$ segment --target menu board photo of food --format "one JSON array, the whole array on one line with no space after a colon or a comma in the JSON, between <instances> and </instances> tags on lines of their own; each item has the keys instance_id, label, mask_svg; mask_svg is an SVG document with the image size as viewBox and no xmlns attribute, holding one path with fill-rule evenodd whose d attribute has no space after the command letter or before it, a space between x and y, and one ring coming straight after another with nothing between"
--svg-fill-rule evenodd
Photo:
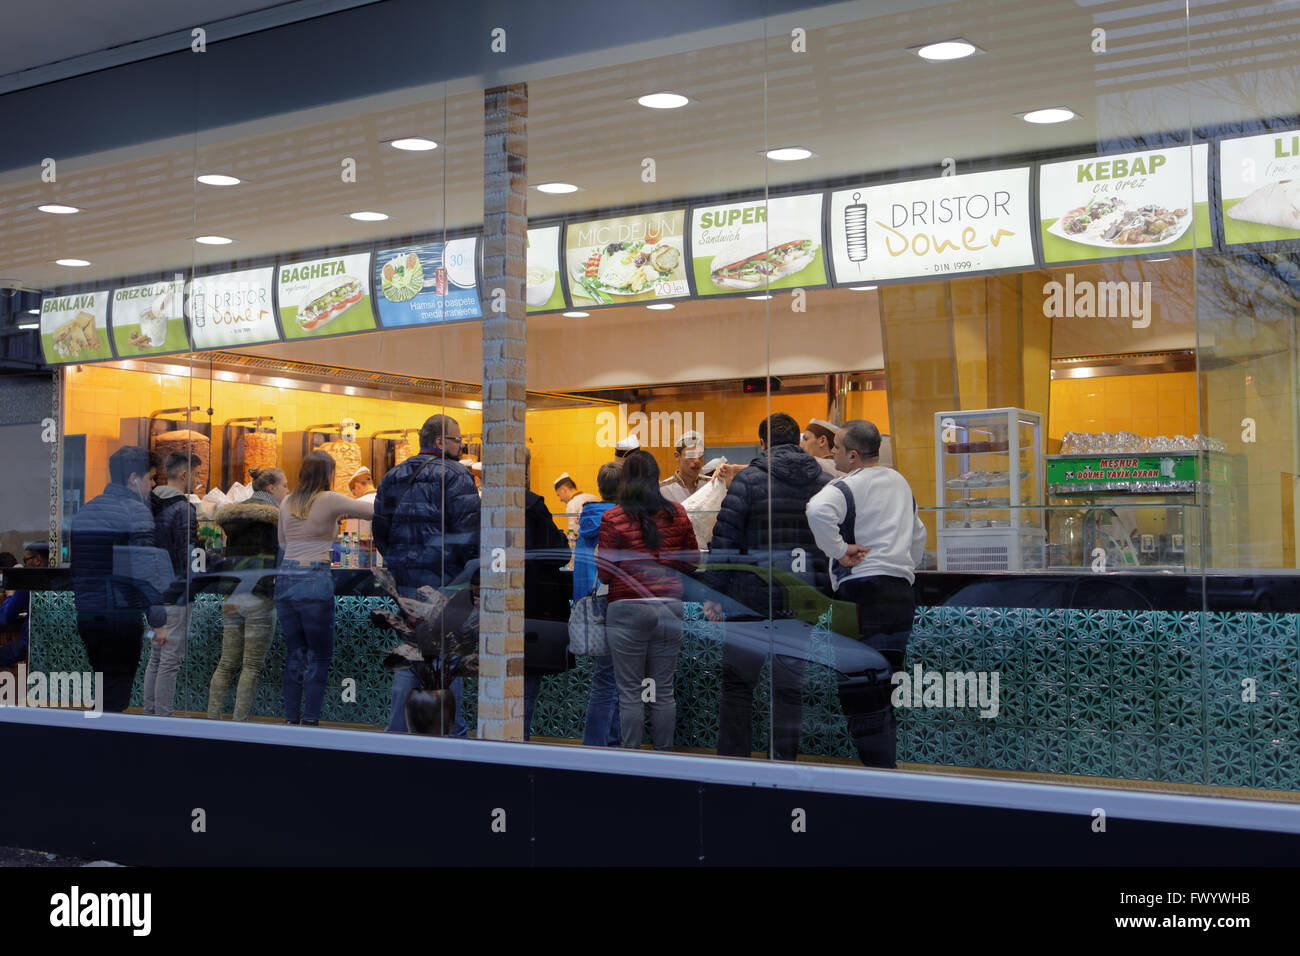
<instances>
[{"instance_id":1,"label":"menu board photo of food","mask_svg":"<svg viewBox=\"0 0 1300 956\"><path fill-rule=\"evenodd\" d=\"M184 280L178 279L151 284L118 289L113 292L111 323L112 334L117 353L121 357L181 352L189 349L184 320Z\"/></svg>"},{"instance_id":2,"label":"menu board photo of food","mask_svg":"<svg viewBox=\"0 0 1300 956\"><path fill-rule=\"evenodd\" d=\"M1022 267L1034 264L1030 202L1030 168L1024 167L861 187L832 192L830 200L830 241L835 281L841 285L941 275L954 275Z\"/></svg>"},{"instance_id":3,"label":"menu board photo of food","mask_svg":"<svg viewBox=\"0 0 1300 956\"><path fill-rule=\"evenodd\" d=\"M375 257L374 284L378 291L376 302L380 323L383 327L401 327L480 318L482 314L477 286L477 238L471 237L380 250Z\"/></svg>"},{"instance_id":4,"label":"menu board photo of food","mask_svg":"<svg viewBox=\"0 0 1300 956\"><path fill-rule=\"evenodd\" d=\"M196 277L188 283L185 310L190 322L190 332L195 349L227 348L275 342L281 340L274 318L273 299L274 268L267 267L236 272Z\"/></svg>"},{"instance_id":5,"label":"menu board photo of food","mask_svg":"<svg viewBox=\"0 0 1300 956\"><path fill-rule=\"evenodd\" d=\"M809 288L828 283L822 248L822 193L812 195L753 200L736 204L699 206L692 210L692 265L698 295L713 295L744 292L763 294L768 289Z\"/></svg>"},{"instance_id":6,"label":"menu board photo of food","mask_svg":"<svg viewBox=\"0 0 1300 956\"><path fill-rule=\"evenodd\" d=\"M1208 145L1191 146L1093 157L1059 163L1043 164L1039 169L1039 198L1044 261L1057 262L1099 259L1153 252L1179 251L1213 244L1208 204Z\"/></svg>"},{"instance_id":7,"label":"menu board photo of food","mask_svg":"<svg viewBox=\"0 0 1300 956\"><path fill-rule=\"evenodd\" d=\"M322 337L373 330L376 326L369 291L371 255L364 253L311 260L282 262L278 269L278 300L281 326L286 340Z\"/></svg>"},{"instance_id":8,"label":"menu board photo of food","mask_svg":"<svg viewBox=\"0 0 1300 956\"><path fill-rule=\"evenodd\" d=\"M684 234L685 210L673 210L568 225L566 233L566 265L572 304L576 307L622 304L687 296L689 291L685 267Z\"/></svg>"},{"instance_id":9,"label":"menu board photo of food","mask_svg":"<svg viewBox=\"0 0 1300 956\"><path fill-rule=\"evenodd\" d=\"M46 297L42 300L40 325L44 356L48 364L59 364L83 362L114 358L107 326L109 292L103 291Z\"/></svg>"},{"instance_id":10,"label":"menu board photo of food","mask_svg":"<svg viewBox=\"0 0 1300 956\"><path fill-rule=\"evenodd\" d=\"M566 308L559 273L559 247L561 227L555 226L532 228L527 231L526 270L526 286L525 295L528 313L562 310Z\"/></svg>"},{"instance_id":11,"label":"menu board photo of food","mask_svg":"<svg viewBox=\"0 0 1300 956\"><path fill-rule=\"evenodd\" d=\"M1219 148L1221 167L1221 190L1225 244L1233 244L1282 241L1300 239L1300 131L1285 131L1222 141Z\"/></svg>"}]
</instances>

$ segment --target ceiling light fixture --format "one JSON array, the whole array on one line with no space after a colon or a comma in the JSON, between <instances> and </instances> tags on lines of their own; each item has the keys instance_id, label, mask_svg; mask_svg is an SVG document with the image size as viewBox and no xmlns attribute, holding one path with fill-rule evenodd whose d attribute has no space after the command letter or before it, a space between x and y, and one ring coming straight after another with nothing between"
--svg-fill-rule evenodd
<instances>
[{"instance_id":1,"label":"ceiling light fixture","mask_svg":"<svg viewBox=\"0 0 1300 956\"><path fill-rule=\"evenodd\" d=\"M589 317L590 313L582 311L572 311L568 312L564 312L562 317L575 318L580 318Z\"/></svg>"},{"instance_id":2,"label":"ceiling light fixture","mask_svg":"<svg viewBox=\"0 0 1300 956\"><path fill-rule=\"evenodd\" d=\"M1056 107L1030 111L1023 114L1019 114L1024 121L1034 124L1052 124L1064 122L1077 118L1078 114L1066 107Z\"/></svg>"},{"instance_id":3,"label":"ceiling light fixture","mask_svg":"<svg viewBox=\"0 0 1300 956\"><path fill-rule=\"evenodd\" d=\"M766 156L770 159L778 161L794 161L803 160L812 157L813 153L809 150L803 147L789 147L775 148L766 151Z\"/></svg>"},{"instance_id":4,"label":"ceiling light fixture","mask_svg":"<svg viewBox=\"0 0 1300 956\"><path fill-rule=\"evenodd\" d=\"M671 303L655 303L647 306L648 309L653 310L671 310L675 308L675 305Z\"/></svg>"},{"instance_id":5,"label":"ceiling light fixture","mask_svg":"<svg viewBox=\"0 0 1300 956\"><path fill-rule=\"evenodd\" d=\"M363 221L367 222L382 221L389 219L388 215L381 212L373 211L360 211L349 214L350 218L357 221Z\"/></svg>"},{"instance_id":6,"label":"ceiling light fixture","mask_svg":"<svg viewBox=\"0 0 1300 956\"><path fill-rule=\"evenodd\" d=\"M417 137L410 137L394 140L389 144L394 148L405 151L429 151L437 148L438 144L434 141L425 138Z\"/></svg>"},{"instance_id":7,"label":"ceiling light fixture","mask_svg":"<svg viewBox=\"0 0 1300 956\"><path fill-rule=\"evenodd\" d=\"M202 184L213 186L231 186L241 184L241 179L232 176L221 174L204 174L196 177L197 181Z\"/></svg>"},{"instance_id":8,"label":"ceiling light fixture","mask_svg":"<svg viewBox=\"0 0 1300 956\"><path fill-rule=\"evenodd\" d=\"M551 194L564 194L576 192L579 188L575 185L557 182L539 184L536 189L541 192Z\"/></svg>"},{"instance_id":9,"label":"ceiling light fixture","mask_svg":"<svg viewBox=\"0 0 1300 956\"><path fill-rule=\"evenodd\" d=\"M38 206L38 210L46 213L60 215L68 215L77 213L81 210L74 206L59 204L43 204Z\"/></svg>"},{"instance_id":10,"label":"ceiling light fixture","mask_svg":"<svg viewBox=\"0 0 1300 956\"><path fill-rule=\"evenodd\" d=\"M850 291L870 291L875 290L879 287L875 285L864 285L860 286L850 287Z\"/></svg>"},{"instance_id":11,"label":"ceiling light fixture","mask_svg":"<svg viewBox=\"0 0 1300 956\"><path fill-rule=\"evenodd\" d=\"M63 258L56 260L56 264L67 267L83 267L91 265L91 261L74 258Z\"/></svg>"},{"instance_id":12,"label":"ceiling light fixture","mask_svg":"<svg viewBox=\"0 0 1300 956\"><path fill-rule=\"evenodd\" d=\"M227 237L212 235L205 235L194 238L196 243L207 245L224 245L231 244L234 240Z\"/></svg>"},{"instance_id":13,"label":"ceiling light fixture","mask_svg":"<svg viewBox=\"0 0 1300 956\"><path fill-rule=\"evenodd\" d=\"M653 109L674 109L683 107L690 102L688 98L680 94L669 92L660 92L640 96L637 101L642 106Z\"/></svg>"},{"instance_id":14,"label":"ceiling light fixture","mask_svg":"<svg viewBox=\"0 0 1300 956\"><path fill-rule=\"evenodd\" d=\"M25 311L28 313L26 314L37 315L41 314L39 309L30 309Z\"/></svg>"},{"instance_id":15,"label":"ceiling light fixture","mask_svg":"<svg viewBox=\"0 0 1300 956\"><path fill-rule=\"evenodd\" d=\"M970 42L960 38L956 38L924 45L910 49L917 55L926 60L935 62L961 59L982 51Z\"/></svg>"},{"instance_id":16,"label":"ceiling light fixture","mask_svg":"<svg viewBox=\"0 0 1300 956\"><path fill-rule=\"evenodd\" d=\"M756 295L744 297L749 300L760 301L771 300L773 296L769 294L763 295Z\"/></svg>"},{"instance_id":17,"label":"ceiling light fixture","mask_svg":"<svg viewBox=\"0 0 1300 956\"><path fill-rule=\"evenodd\" d=\"M34 330L40 328L39 323L28 323L26 324L20 324L16 327L20 330Z\"/></svg>"}]
</instances>

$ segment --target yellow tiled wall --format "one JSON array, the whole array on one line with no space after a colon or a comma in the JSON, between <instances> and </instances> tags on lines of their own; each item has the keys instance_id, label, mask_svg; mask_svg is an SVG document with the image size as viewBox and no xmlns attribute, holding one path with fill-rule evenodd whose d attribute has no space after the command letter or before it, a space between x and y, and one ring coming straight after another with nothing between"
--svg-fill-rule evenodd
<instances>
[{"instance_id":1,"label":"yellow tiled wall","mask_svg":"<svg viewBox=\"0 0 1300 956\"><path fill-rule=\"evenodd\" d=\"M210 483L219 482L221 462L220 429L225 420L259 414L273 415L280 434L350 417L361 425L359 436L367 439L374 431L402 428L418 428L428 416L443 410L434 404L319 393L302 389L193 379L183 376L129 371L88 365L68 370L64 433L86 435L86 497L98 495L108 482L107 457L121 445L121 418L146 417L158 409L195 405L215 409L212 417L215 446L212 452ZM447 407L466 435L481 431L481 411ZM207 422L207 416L196 412L195 421ZM291 486L297 476L289 475ZM419 439L412 434L413 446Z\"/></svg>"},{"instance_id":2,"label":"yellow tiled wall","mask_svg":"<svg viewBox=\"0 0 1300 956\"><path fill-rule=\"evenodd\" d=\"M1048 438L1059 442L1066 432L1132 431L1142 437L1192 435L1199 432L1196 373L1192 372L1174 372L1158 374L1109 376L1085 379L1060 379L1051 381Z\"/></svg>"}]
</instances>

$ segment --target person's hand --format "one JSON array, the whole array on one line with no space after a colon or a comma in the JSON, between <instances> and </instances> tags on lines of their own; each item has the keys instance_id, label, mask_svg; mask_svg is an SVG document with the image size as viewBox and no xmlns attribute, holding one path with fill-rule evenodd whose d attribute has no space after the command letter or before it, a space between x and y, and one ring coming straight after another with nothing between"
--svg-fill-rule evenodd
<instances>
[{"instance_id":1,"label":"person's hand","mask_svg":"<svg viewBox=\"0 0 1300 956\"><path fill-rule=\"evenodd\" d=\"M705 601L703 607L703 612L707 620L718 622L723 620L723 611L721 605L713 601Z\"/></svg>"},{"instance_id":2,"label":"person's hand","mask_svg":"<svg viewBox=\"0 0 1300 956\"><path fill-rule=\"evenodd\" d=\"M720 466L717 470L717 474L721 475L724 482L729 487L733 479L746 465L737 463L730 463Z\"/></svg>"},{"instance_id":3,"label":"person's hand","mask_svg":"<svg viewBox=\"0 0 1300 956\"><path fill-rule=\"evenodd\" d=\"M152 641L161 648L165 646L167 642L166 631L166 626L154 628Z\"/></svg>"},{"instance_id":4,"label":"person's hand","mask_svg":"<svg viewBox=\"0 0 1300 956\"><path fill-rule=\"evenodd\" d=\"M846 567L854 567L864 559L869 552L870 548L855 544L849 544L844 555L838 559L839 563Z\"/></svg>"}]
</instances>

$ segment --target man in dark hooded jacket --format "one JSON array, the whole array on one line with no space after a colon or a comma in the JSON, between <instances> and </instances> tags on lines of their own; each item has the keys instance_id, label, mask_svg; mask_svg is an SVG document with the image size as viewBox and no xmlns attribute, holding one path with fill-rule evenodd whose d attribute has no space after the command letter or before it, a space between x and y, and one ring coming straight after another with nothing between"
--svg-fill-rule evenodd
<instances>
[{"instance_id":1,"label":"man in dark hooded jacket","mask_svg":"<svg viewBox=\"0 0 1300 956\"><path fill-rule=\"evenodd\" d=\"M142 709L145 715L173 716L176 683L186 650L191 607L188 592L189 573L194 549L203 547L198 532L197 510L188 497L194 490L201 461L197 455L186 451L176 451L168 455L164 464L167 482L154 488L150 496L150 505L155 520L157 544L168 552L174 575L172 585L164 596L167 620L167 636L161 641L152 641L143 687Z\"/></svg>"},{"instance_id":2,"label":"man in dark hooded jacket","mask_svg":"<svg viewBox=\"0 0 1300 956\"><path fill-rule=\"evenodd\" d=\"M71 529L71 567L78 627L92 670L104 674L103 711L123 712L129 704L134 676L140 660L145 616L159 638L165 639L166 612L161 604L162 590L171 575L166 555L155 547L155 523L146 501L152 485L149 451L130 445L118 450L109 458L110 483L100 495L88 501L73 518Z\"/></svg>"},{"instance_id":3,"label":"man in dark hooded jacket","mask_svg":"<svg viewBox=\"0 0 1300 956\"><path fill-rule=\"evenodd\" d=\"M478 554L481 502L470 470L459 461L464 443L458 422L449 416L438 414L429 417L420 429L420 451L384 474L374 501L373 538L401 593L411 595L425 584L437 588L451 583ZM395 671L388 732L406 732L405 701L411 690L418 689L420 683L409 669ZM457 715L452 734L465 737L467 729L460 706L462 679L458 677L449 684L457 703Z\"/></svg>"},{"instance_id":4,"label":"man in dark hooded jacket","mask_svg":"<svg viewBox=\"0 0 1300 956\"><path fill-rule=\"evenodd\" d=\"M800 429L793 417L779 412L759 424L761 454L735 476L721 505L710 546L710 565L748 554L744 562L754 565L754 572L723 573L713 578L725 593L759 615L780 618L786 607L784 588L765 583L770 551L772 571L791 572L809 587L827 584L825 559L817 547L805 515L807 501L832 479L817 461L799 447ZM767 655L750 641L729 640L724 628L718 751L719 756L751 756L752 695ZM773 655L772 757L791 761L797 758L802 710L803 657ZM716 604L705 608L710 617L718 617Z\"/></svg>"}]
</instances>

